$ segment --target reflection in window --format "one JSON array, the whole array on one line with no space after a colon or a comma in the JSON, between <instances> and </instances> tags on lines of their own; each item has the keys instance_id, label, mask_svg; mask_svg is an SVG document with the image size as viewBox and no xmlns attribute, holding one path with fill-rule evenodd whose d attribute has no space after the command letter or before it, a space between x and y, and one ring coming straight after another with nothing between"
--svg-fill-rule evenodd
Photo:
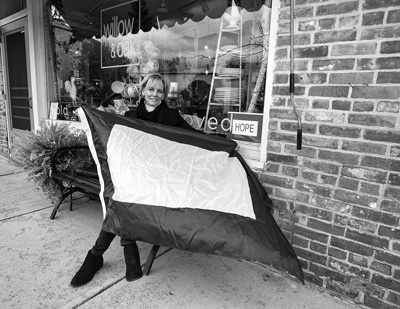
<instances>
[{"instance_id":1,"label":"reflection in window","mask_svg":"<svg viewBox=\"0 0 400 309\"><path fill-rule=\"evenodd\" d=\"M241 14L240 25L240 38L235 31L221 35L221 28L227 26L226 14L231 12L226 7L233 1L197 1L199 16L191 6L195 1L182 1L182 10L167 8L175 2L165 1L166 10L160 10L158 4L143 1L130 1L123 5L103 7L93 14L92 23L98 23L97 32L86 34L69 15L67 3L72 1L65 1L63 8L64 14L54 8L52 22L55 44L57 100L68 109L58 117L75 120L72 109L83 105L95 108L101 106L112 109L115 99L124 99L127 106L133 109L138 99L136 92L129 96L127 91L115 92L115 82L120 82L125 86L139 83L145 74L156 71L167 76L172 83L167 104L185 114L195 115L201 119L206 116L210 102L221 101L223 105L214 107L209 116L220 121L227 116L227 111L246 112L262 112L264 99L263 95L268 46L270 8L265 5L263 1L237 1ZM237 101L237 90L240 86L240 107L230 103ZM233 77L240 72L239 79ZM232 76L223 80L222 76ZM255 86L258 93L254 97Z\"/></svg>"}]
</instances>

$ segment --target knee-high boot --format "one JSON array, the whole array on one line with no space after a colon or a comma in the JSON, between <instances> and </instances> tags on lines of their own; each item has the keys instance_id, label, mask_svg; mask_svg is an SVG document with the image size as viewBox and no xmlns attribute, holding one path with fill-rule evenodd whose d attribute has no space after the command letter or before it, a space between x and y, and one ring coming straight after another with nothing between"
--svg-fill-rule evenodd
<instances>
[{"instance_id":1,"label":"knee-high boot","mask_svg":"<svg viewBox=\"0 0 400 309\"><path fill-rule=\"evenodd\" d=\"M126 280L129 281L133 281L139 279L143 276L143 274L140 261L140 257L138 248L136 244L130 244L124 246L124 252L126 267Z\"/></svg>"}]
</instances>

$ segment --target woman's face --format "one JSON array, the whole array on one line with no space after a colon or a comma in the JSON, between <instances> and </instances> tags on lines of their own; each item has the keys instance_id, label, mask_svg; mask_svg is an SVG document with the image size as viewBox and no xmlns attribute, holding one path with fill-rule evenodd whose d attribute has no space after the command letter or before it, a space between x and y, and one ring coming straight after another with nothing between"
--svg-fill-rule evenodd
<instances>
[{"instance_id":1,"label":"woman's face","mask_svg":"<svg viewBox=\"0 0 400 309\"><path fill-rule=\"evenodd\" d=\"M146 85L146 86L143 91L144 99L145 99L145 103L150 106L155 107L159 105L164 97L164 89L163 82L159 80L149 80Z\"/></svg>"}]
</instances>

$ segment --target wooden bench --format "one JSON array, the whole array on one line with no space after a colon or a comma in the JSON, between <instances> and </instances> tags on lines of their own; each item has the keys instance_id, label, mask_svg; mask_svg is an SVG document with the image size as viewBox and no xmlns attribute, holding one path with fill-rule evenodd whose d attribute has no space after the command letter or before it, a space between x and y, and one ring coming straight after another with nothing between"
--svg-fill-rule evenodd
<instances>
[{"instance_id":1,"label":"wooden bench","mask_svg":"<svg viewBox=\"0 0 400 309\"><path fill-rule=\"evenodd\" d=\"M61 196L57 202L55 203L49 219L54 219L59 208L66 198L70 197L70 212L72 209L72 194L75 192L80 192L92 198L99 199L100 188L100 184L97 173L97 169L93 161L92 161L85 165L80 165L75 168L70 169L66 171L61 171L57 169L57 163L62 161L60 158L63 152L80 151L87 151L90 157L90 150L88 146L75 146L71 147L60 147L53 152L51 156L51 177L54 179L61 190ZM145 275L149 274L156 255L160 247L159 245L153 245L153 246L148 255L143 271Z\"/></svg>"}]
</instances>

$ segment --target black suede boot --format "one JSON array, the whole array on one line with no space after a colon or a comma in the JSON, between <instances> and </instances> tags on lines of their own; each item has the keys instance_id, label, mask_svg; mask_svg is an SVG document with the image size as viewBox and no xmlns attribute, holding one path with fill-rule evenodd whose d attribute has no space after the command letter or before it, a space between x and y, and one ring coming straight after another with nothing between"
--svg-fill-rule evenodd
<instances>
[{"instance_id":1,"label":"black suede boot","mask_svg":"<svg viewBox=\"0 0 400 309\"><path fill-rule=\"evenodd\" d=\"M103 257L101 256L96 256L92 254L90 250L89 251L82 265L71 281L71 286L76 287L83 285L91 281L95 274L103 265Z\"/></svg>"},{"instance_id":2,"label":"black suede boot","mask_svg":"<svg viewBox=\"0 0 400 309\"><path fill-rule=\"evenodd\" d=\"M140 261L140 257L138 248L136 244L131 244L133 245L125 245L124 248L124 252L126 267L126 280L129 281L133 281L139 279L143 276L143 274Z\"/></svg>"}]
</instances>

